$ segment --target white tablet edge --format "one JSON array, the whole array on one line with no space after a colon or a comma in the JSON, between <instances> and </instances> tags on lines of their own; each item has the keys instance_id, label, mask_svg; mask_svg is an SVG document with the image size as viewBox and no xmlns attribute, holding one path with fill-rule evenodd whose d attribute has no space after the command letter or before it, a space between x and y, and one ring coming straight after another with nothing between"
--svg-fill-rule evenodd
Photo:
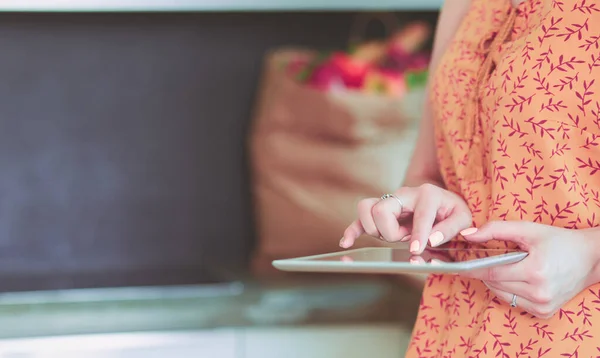
<instances>
[{"instance_id":1,"label":"white tablet edge","mask_svg":"<svg viewBox=\"0 0 600 358\"><path fill-rule=\"evenodd\" d=\"M316 261L315 259L344 255L350 253L373 250L388 250L394 248L382 247L375 248L363 248L352 250L294 258L278 260L274 260L272 264L276 268L283 271L302 272L329 272L352 273L392 274L407 273L455 273L513 263L520 261L529 254L525 252L511 252L500 255L475 259L469 261L433 264L415 264L400 262L354 262L332 261Z\"/></svg>"}]
</instances>

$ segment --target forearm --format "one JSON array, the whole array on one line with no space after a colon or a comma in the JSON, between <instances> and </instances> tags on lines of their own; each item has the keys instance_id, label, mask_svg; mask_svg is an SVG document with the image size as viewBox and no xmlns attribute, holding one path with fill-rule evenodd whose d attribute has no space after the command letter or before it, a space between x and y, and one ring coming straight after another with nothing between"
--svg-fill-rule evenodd
<instances>
[{"instance_id":1,"label":"forearm","mask_svg":"<svg viewBox=\"0 0 600 358\"><path fill-rule=\"evenodd\" d=\"M428 159L422 155L424 148L421 146L417 145L414 150L410 163L407 169L407 173L402 185L404 187L417 187L424 184L432 184L442 188L446 188L439 170L439 163L434 152ZM427 137L425 133L424 135L418 135L425 141ZM426 112L425 115L429 115Z\"/></svg>"},{"instance_id":2,"label":"forearm","mask_svg":"<svg viewBox=\"0 0 600 358\"><path fill-rule=\"evenodd\" d=\"M418 134L418 138L403 185L413 187L428 183L441 187L445 187L441 176L437 159L433 119L429 98L430 93L429 89L430 83L428 83L426 90L426 98ZM452 39L461 22L471 5L471 0L452 0L450 1L445 1L440 13L435 33L435 37L429 69L430 75L434 74L442 56Z\"/></svg>"},{"instance_id":3,"label":"forearm","mask_svg":"<svg viewBox=\"0 0 600 358\"><path fill-rule=\"evenodd\" d=\"M407 173L402 186L409 187L417 187L423 184L429 183L440 187L444 187L442 178L440 173L439 164L437 157L433 122L430 107L426 105L423 109L422 117L416 143L407 169ZM426 91L426 98L425 102L429 103L429 88L430 84L428 83Z\"/></svg>"}]
</instances>

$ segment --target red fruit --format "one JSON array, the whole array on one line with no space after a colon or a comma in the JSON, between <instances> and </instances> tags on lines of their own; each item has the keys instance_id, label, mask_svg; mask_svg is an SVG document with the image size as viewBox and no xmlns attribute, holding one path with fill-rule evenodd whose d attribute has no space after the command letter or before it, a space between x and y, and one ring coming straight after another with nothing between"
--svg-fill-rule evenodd
<instances>
[{"instance_id":1,"label":"red fruit","mask_svg":"<svg viewBox=\"0 0 600 358\"><path fill-rule=\"evenodd\" d=\"M359 60L353 58L344 53L334 53L329 61L330 64L339 70L343 83L349 88L361 88L363 85L365 77L371 67L369 63Z\"/></svg>"},{"instance_id":2,"label":"red fruit","mask_svg":"<svg viewBox=\"0 0 600 358\"><path fill-rule=\"evenodd\" d=\"M316 67L313 71L308 81L309 85L322 90L328 90L334 87L343 86L342 76L338 68L329 63L325 63Z\"/></svg>"}]
</instances>

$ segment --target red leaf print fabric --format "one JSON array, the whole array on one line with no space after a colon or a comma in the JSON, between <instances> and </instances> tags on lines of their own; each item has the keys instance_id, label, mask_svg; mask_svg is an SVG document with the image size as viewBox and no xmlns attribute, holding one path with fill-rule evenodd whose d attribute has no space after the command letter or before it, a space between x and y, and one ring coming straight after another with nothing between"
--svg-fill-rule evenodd
<instances>
[{"instance_id":1,"label":"red leaf print fabric","mask_svg":"<svg viewBox=\"0 0 600 358\"><path fill-rule=\"evenodd\" d=\"M600 225L600 5L591 0L527 0L518 7L511 34L506 42L493 49L485 47L508 19L512 10L509 0L473 0L470 10L432 77L432 100L439 164L448 189L460 194L468 201L477 227L490 220L525 220L574 229L593 227ZM442 275L431 275L427 282L407 357L595 357L600 355L600 284L590 287L564 306L552 319L538 319L495 298L480 281ZM471 180L462 175L469 156L481 157L482 179ZM476 138L469 138L465 133L472 120L465 111L473 97L479 101ZM478 72L487 56L492 56L493 66L477 94L473 94ZM489 247L504 247L504 243L490 242Z\"/></svg>"}]
</instances>

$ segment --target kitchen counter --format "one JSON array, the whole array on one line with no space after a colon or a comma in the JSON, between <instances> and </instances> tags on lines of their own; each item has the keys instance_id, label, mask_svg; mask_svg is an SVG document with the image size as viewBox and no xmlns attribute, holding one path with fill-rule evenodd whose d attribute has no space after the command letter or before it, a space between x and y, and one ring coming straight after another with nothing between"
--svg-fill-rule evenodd
<instances>
[{"instance_id":1,"label":"kitchen counter","mask_svg":"<svg viewBox=\"0 0 600 358\"><path fill-rule=\"evenodd\" d=\"M444 0L422 0L418 1L406 0L382 0L374 1L352 0L330 0L326 1L314 0L263 0L259 1L251 0L221 0L217 1L203 0L26 0L5 0L0 3L0 11L37 12L112 12L183 11L349 11L366 10L371 11L375 10L390 11L412 11L439 10Z\"/></svg>"},{"instance_id":2,"label":"kitchen counter","mask_svg":"<svg viewBox=\"0 0 600 358\"><path fill-rule=\"evenodd\" d=\"M410 329L414 321L420 295L418 291L388 279L380 278L347 277L340 275L332 277L316 279L312 276L262 281L252 280L218 286L191 286L144 288L93 289L0 294L0 339L11 338L99 333L210 329L228 327L279 327L286 326L394 323Z\"/></svg>"}]
</instances>

